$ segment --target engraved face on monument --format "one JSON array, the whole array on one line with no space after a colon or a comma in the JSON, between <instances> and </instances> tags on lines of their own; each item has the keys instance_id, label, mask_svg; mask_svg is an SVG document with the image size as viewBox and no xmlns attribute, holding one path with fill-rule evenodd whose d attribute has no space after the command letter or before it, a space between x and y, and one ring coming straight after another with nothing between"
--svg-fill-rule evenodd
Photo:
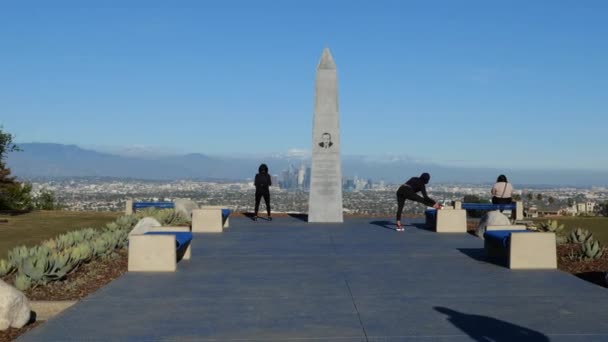
<instances>
[{"instance_id":1,"label":"engraved face on monument","mask_svg":"<svg viewBox=\"0 0 608 342\"><path fill-rule=\"evenodd\" d=\"M319 146L323 149L328 149L332 147L333 146L333 142L331 140L331 134L327 132L324 132L322 135L322 140L323 141L319 142Z\"/></svg>"}]
</instances>

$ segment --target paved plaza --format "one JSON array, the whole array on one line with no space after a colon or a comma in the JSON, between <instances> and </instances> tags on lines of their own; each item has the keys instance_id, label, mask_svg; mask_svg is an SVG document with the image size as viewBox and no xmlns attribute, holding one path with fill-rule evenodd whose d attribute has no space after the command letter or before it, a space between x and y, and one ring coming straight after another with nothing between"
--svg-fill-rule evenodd
<instances>
[{"instance_id":1,"label":"paved plaza","mask_svg":"<svg viewBox=\"0 0 608 342\"><path fill-rule=\"evenodd\" d=\"M410 220L403 233L394 231L391 218L346 218L343 224L310 224L297 217L275 218L273 222L236 217L231 219L231 227L219 234L194 234L192 260L180 262L176 273L128 273L22 337L18 341L356 341L608 341L608 291L560 271L514 271L485 259L482 240L469 234L439 234L424 229L421 220Z\"/></svg>"}]
</instances>

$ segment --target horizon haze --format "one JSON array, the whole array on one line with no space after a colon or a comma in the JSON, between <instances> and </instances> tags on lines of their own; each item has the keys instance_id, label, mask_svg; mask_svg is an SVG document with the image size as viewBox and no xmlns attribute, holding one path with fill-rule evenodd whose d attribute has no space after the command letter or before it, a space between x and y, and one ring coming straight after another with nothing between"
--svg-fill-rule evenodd
<instances>
[{"instance_id":1,"label":"horizon haze","mask_svg":"<svg viewBox=\"0 0 608 342\"><path fill-rule=\"evenodd\" d=\"M199 153L137 156L115 154L80 148L75 145L65 145L53 143L20 143L21 152L8 153L7 164L17 177L104 177L133 178L154 180L209 179L240 180L251 179L255 174L260 163L268 164L271 174L278 175L290 165L297 167L302 163L310 167L310 156L303 154L276 154L261 156L208 155ZM384 180L389 183L398 184L425 171L432 174L432 183L465 183L488 184L493 183L499 174L506 174L515 187L524 185L539 186L571 186L582 187L599 186L604 187L608 186L608 173L589 170L560 170L507 168L503 169L491 168L465 168L431 163L406 157L380 156L342 155L344 177L358 177L367 179Z\"/></svg>"}]
</instances>

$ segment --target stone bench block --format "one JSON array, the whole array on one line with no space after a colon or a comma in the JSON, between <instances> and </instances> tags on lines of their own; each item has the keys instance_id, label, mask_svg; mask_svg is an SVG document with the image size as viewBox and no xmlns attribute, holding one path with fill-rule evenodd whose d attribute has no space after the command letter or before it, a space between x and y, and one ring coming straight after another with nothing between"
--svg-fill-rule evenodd
<instances>
[{"instance_id":1,"label":"stone bench block","mask_svg":"<svg viewBox=\"0 0 608 342\"><path fill-rule=\"evenodd\" d=\"M215 209L220 211L220 214L224 208L225 210L226 208L226 206L201 206L201 209ZM223 228L229 228L229 215L227 216L223 216Z\"/></svg>"},{"instance_id":2,"label":"stone bench block","mask_svg":"<svg viewBox=\"0 0 608 342\"><path fill-rule=\"evenodd\" d=\"M128 271L141 272L172 272L176 270L177 256L175 237L168 235L134 235L129 238L128 259Z\"/></svg>"},{"instance_id":3,"label":"stone bench block","mask_svg":"<svg viewBox=\"0 0 608 342\"><path fill-rule=\"evenodd\" d=\"M556 237L554 233L544 232L534 232L530 233L518 232L513 232L511 235L509 250L509 267L512 269L557 269Z\"/></svg>"},{"instance_id":4,"label":"stone bench block","mask_svg":"<svg viewBox=\"0 0 608 342\"><path fill-rule=\"evenodd\" d=\"M189 227L175 226L163 226L159 227L152 227L149 232L191 232L191 228ZM190 260L191 258L191 253L192 247L191 249L192 242L190 242L180 259L186 260ZM179 259L180 255L178 255Z\"/></svg>"},{"instance_id":5,"label":"stone bench block","mask_svg":"<svg viewBox=\"0 0 608 342\"><path fill-rule=\"evenodd\" d=\"M197 209L193 210L192 215L192 233L198 233L202 232L205 233L222 233L224 226L228 227L228 218L224 221L221 207L202 207L201 209Z\"/></svg>"},{"instance_id":6,"label":"stone bench block","mask_svg":"<svg viewBox=\"0 0 608 342\"><path fill-rule=\"evenodd\" d=\"M436 218L435 231L439 233L467 233L467 226L466 211L462 209L455 209L447 208L443 209L437 210L436 214Z\"/></svg>"}]
</instances>

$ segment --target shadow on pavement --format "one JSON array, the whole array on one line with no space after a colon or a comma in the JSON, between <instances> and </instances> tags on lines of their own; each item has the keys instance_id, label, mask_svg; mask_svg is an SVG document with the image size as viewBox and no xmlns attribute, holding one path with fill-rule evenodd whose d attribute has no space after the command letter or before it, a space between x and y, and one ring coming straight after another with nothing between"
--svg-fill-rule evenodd
<instances>
[{"instance_id":1,"label":"shadow on pavement","mask_svg":"<svg viewBox=\"0 0 608 342\"><path fill-rule=\"evenodd\" d=\"M243 212L242 215L247 217L248 218L252 220L254 220L255 215L253 214L255 213L249 212Z\"/></svg>"},{"instance_id":2,"label":"shadow on pavement","mask_svg":"<svg viewBox=\"0 0 608 342\"><path fill-rule=\"evenodd\" d=\"M589 272L584 272L575 274L577 277L592 283L603 287L607 287L608 283L608 277L605 272L593 271Z\"/></svg>"},{"instance_id":3,"label":"shadow on pavement","mask_svg":"<svg viewBox=\"0 0 608 342\"><path fill-rule=\"evenodd\" d=\"M477 261L487 263L493 264L498 266L507 267L504 260L500 258L491 258L486 255L484 248L457 248L457 250L471 258Z\"/></svg>"},{"instance_id":4,"label":"shadow on pavement","mask_svg":"<svg viewBox=\"0 0 608 342\"><path fill-rule=\"evenodd\" d=\"M308 214L296 213L289 213L288 215L293 218L295 218L302 221L307 222L308 222Z\"/></svg>"},{"instance_id":5,"label":"shadow on pavement","mask_svg":"<svg viewBox=\"0 0 608 342\"><path fill-rule=\"evenodd\" d=\"M429 227L424 223L412 223L414 224L410 224L418 229L429 231L435 231Z\"/></svg>"},{"instance_id":6,"label":"shadow on pavement","mask_svg":"<svg viewBox=\"0 0 608 342\"><path fill-rule=\"evenodd\" d=\"M386 220L377 220L375 221L371 221L370 224L378 226L382 228L388 229L393 231L396 230L396 225L394 222Z\"/></svg>"},{"instance_id":7,"label":"shadow on pavement","mask_svg":"<svg viewBox=\"0 0 608 342\"><path fill-rule=\"evenodd\" d=\"M498 342L527 341L541 342L550 341L547 336L537 331L501 320L485 316L462 313L445 307L434 307L435 310L448 316L448 321L468 335L475 341L494 341Z\"/></svg>"}]
</instances>

